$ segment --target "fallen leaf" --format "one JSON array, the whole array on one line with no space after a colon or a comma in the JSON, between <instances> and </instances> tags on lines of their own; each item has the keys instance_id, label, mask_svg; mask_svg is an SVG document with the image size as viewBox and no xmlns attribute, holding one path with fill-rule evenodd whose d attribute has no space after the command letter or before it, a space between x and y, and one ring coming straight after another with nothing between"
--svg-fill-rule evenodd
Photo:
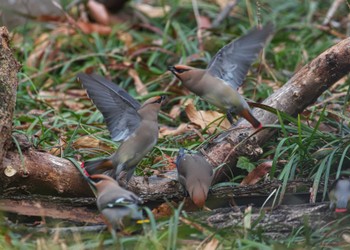
<instances>
[{"instance_id":1,"label":"fallen leaf","mask_svg":"<svg viewBox=\"0 0 350 250\"><path fill-rule=\"evenodd\" d=\"M215 238L212 238L210 242L207 243L203 249L204 250L213 250L217 249L218 245L219 245L219 241Z\"/></svg>"},{"instance_id":2,"label":"fallen leaf","mask_svg":"<svg viewBox=\"0 0 350 250\"><path fill-rule=\"evenodd\" d=\"M148 94L148 91L146 87L141 80L136 70L131 68L128 71L129 76L133 78L135 87L136 87L136 91L139 95L143 96Z\"/></svg>"},{"instance_id":3,"label":"fallen leaf","mask_svg":"<svg viewBox=\"0 0 350 250\"><path fill-rule=\"evenodd\" d=\"M117 35L120 41L124 42L125 46L127 49L132 47L133 43L133 39L131 35L129 33L125 32L117 32Z\"/></svg>"},{"instance_id":4,"label":"fallen leaf","mask_svg":"<svg viewBox=\"0 0 350 250\"><path fill-rule=\"evenodd\" d=\"M83 136L78 138L78 139L73 142L72 147L76 149L86 148L93 149L98 149L104 151L110 152L114 150L114 148L103 142L91 136L87 135L88 136ZM67 138L63 137L60 137L60 140L59 145L55 146L48 152L52 154L57 156L62 154L60 153L66 148L68 144L67 142Z\"/></svg>"},{"instance_id":5,"label":"fallen leaf","mask_svg":"<svg viewBox=\"0 0 350 250\"><path fill-rule=\"evenodd\" d=\"M171 216L173 214L173 210L168 203L162 203L161 205L153 209L152 212L155 218L157 219Z\"/></svg>"},{"instance_id":6,"label":"fallen leaf","mask_svg":"<svg viewBox=\"0 0 350 250\"><path fill-rule=\"evenodd\" d=\"M165 5L161 7L152 6L148 4L137 3L136 5L135 3L135 8L144 14L151 18L155 18L164 17L170 10L170 6L166 5Z\"/></svg>"},{"instance_id":7,"label":"fallen leaf","mask_svg":"<svg viewBox=\"0 0 350 250\"><path fill-rule=\"evenodd\" d=\"M86 148L97 148L104 151L112 151L115 149L102 141L95 138L91 136L87 135L88 136L83 136L78 138L78 139L73 142L73 146L75 149Z\"/></svg>"},{"instance_id":8,"label":"fallen leaf","mask_svg":"<svg viewBox=\"0 0 350 250\"><path fill-rule=\"evenodd\" d=\"M159 168L157 169L159 170L172 170L176 169L176 165L174 161L174 158L166 154L163 154L163 155L155 157L153 164L161 162L165 165Z\"/></svg>"},{"instance_id":9,"label":"fallen leaf","mask_svg":"<svg viewBox=\"0 0 350 250\"><path fill-rule=\"evenodd\" d=\"M108 35L111 33L112 29L111 27L105 25L90 23L91 22L76 21L75 23L78 28L82 30L81 31L87 34L90 34L95 32L101 35Z\"/></svg>"},{"instance_id":10,"label":"fallen leaf","mask_svg":"<svg viewBox=\"0 0 350 250\"><path fill-rule=\"evenodd\" d=\"M89 0L87 4L87 6L89 10L91 15L97 23L104 25L108 25L109 23L109 14L104 5L100 3L93 0Z\"/></svg>"},{"instance_id":11,"label":"fallen leaf","mask_svg":"<svg viewBox=\"0 0 350 250\"><path fill-rule=\"evenodd\" d=\"M27 66L35 68L39 65L38 64L46 51L49 49L47 48L51 45L50 38L49 40L50 35L47 33L43 33L35 40L34 44L34 48L33 52L31 52L27 60L26 61Z\"/></svg>"},{"instance_id":12,"label":"fallen leaf","mask_svg":"<svg viewBox=\"0 0 350 250\"><path fill-rule=\"evenodd\" d=\"M173 119L177 118L180 115L182 108L191 103L192 103L192 99L182 98L181 97L179 104L175 105L173 105L169 113L169 117L171 117ZM175 91L173 87L172 89L171 92L176 92L176 89ZM180 93L180 95L186 95L186 93ZM182 89L183 91L183 88Z\"/></svg>"},{"instance_id":13,"label":"fallen leaf","mask_svg":"<svg viewBox=\"0 0 350 250\"><path fill-rule=\"evenodd\" d=\"M253 185L255 184L269 172L272 166L272 161L267 161L265 162L264 162L259 165L246 176L240 184L240 186Z\"/></svg>"},{"instance_id":14,"label":"fallen leaf","mask_svg":"<svg viewBox=\"0 0 350 250\"><path fill-rule=\"evenodd\" d=\"M59 89L58 91L48 90L49 91L40 90L37 98L50 104L55 110L59 110L63 104L72 110L76 111L81 110L84 106L84 104L78 101L82 98L81 97L86 95L86 92L83 90L79 90L73 91L73 90L62 92Z\"/></svg>"},{"instance_id":15,"label":"fallen leaf","mask_svg":"<svg viewBox=\"0 0 350 250\"><path fill-rule=\"evenodd\" d=\"M163 138L167 136L175 136L187 133L187 132L194 131L194 129L195 129L193 125L184 123L182 123L176 128L165 126L160 126L159 133L159 138Z\"/></svg>"},{"instance_id":16,"label":"fallen leaf","mask_svg":"<svg viewBox=\"0 0 350 250\"><path fill-rule=\"evenodd\" d=\"M345 233L343 235L342 233L342 238L348 243L350 243L350 235Z\"/></svg>"},{"instance_id":17,"label":"fallen leaf","mask_svg":"<svg viewBox=\"0 0 350 250\"><path fill-rule=\"evenodd\" d=\"M207 129L208 127L208 132L211 134L215 132L218 128L225 130L231 127L231 126L229 122L224 116L224 115L218 112L209 110L210 111L198 111L192 103L186 105L185 111L190 121L195 124L199 125L202 129Z\"/></svg>"},{"instance_id":18,"label":"fallen leaf","mask_svg":"<svg viewBox=\"0 0 350 250\"><path fill-rule=\"evenodd\" d=\"M170 118L175 119L179 116L181 112L182 106L181 104L177 105L173 105L168 115L169 115Z\"/></svg>"},{"instance_id":19,"label":"fallen leaf","mask_svg":"<svg viewBox=\"0 0 350 250\"><path fill-rule=\"evenodd\" d=\"M207 29L211 28L212 25L210 19L206 16L199 16L199 27L197 28L202 29Z\"/></svg>"}]
</instances>

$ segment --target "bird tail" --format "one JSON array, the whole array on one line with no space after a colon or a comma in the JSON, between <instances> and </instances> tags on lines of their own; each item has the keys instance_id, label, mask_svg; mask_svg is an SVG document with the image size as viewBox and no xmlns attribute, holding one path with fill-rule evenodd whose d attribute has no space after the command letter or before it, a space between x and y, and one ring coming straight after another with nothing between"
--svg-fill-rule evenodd
<instances>
[{"instance_id":1,"label":"bird tail","mask_svg":"<svg viewBox=\"0 0 350 250\"><path fill-rule=\"evenodd\" d=\"M114 168L113 167L111 159L107 158L105 158L103 159L92 160L90 161L84 162L84 168L87 172L89 175L100 174L105 173L105 172L110 170Z\"/></svg>"},{"instance_id":2,"label":"bird tail","mask_svg":"<svg viewBox=\"0 0 350 250\"><path fill-rule=\"evenodd\" d=\"M262 127L262 125L253 115L249 109L244 109L241 113L240 115L245 118L248 122L252 124L253 127L258 129Z\"/></svg>"}]
</instances>

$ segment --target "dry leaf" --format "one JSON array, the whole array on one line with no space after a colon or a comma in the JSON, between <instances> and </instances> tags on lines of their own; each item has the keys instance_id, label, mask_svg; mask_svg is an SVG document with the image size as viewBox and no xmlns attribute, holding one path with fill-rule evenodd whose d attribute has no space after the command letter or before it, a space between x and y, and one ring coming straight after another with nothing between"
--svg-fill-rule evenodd
<instances>
[{"instance_id":1,"label":"dry leaf","mask_svg":"<svg viewBox=\"0 0 350 250\"><path fill-rule=\"evenodd\" d=\"M162 7L157 7L147 4L137 3L139 4L135 4L135 8L144 14L150 17L151 18L157 18L165 16L170 10L170 6L166 5Z\"/></svg>"},{"instance_id":2,"label":"dry leaf","mask_svg":"<svg viewBox=\"0 0 350 250\"><path fill-rule=\"evenodd\" d=\"M212 25L210 19L206 16L199 16L199 27L197 28L202 29L207 29L211 28Z\"/></svg>"},{"instance_id":3,"label":"dry leaf","mask_svg":"<svg viewBox=\"0 0 350 250\"><path fill-rule=\"evenodd\" d=\"M159 133L159 138L163 138L166 136L175 136L187 133L188 132L193 131L195 128L190 124L181 123L177 128L170 127L166 126L160 126Z\"/></svg>"},{"instance_id":4,"label":"dry leaf","mask_svg":"<svg viewBox=\"0 0 350 250\"><path fill-rule=\"evenodd\" d=\"M76 149L87 148L91 149L94 148L101 150L110 152L114 150L114 148L103 142L91 136L87 135L88 136L83 136L78 138L78 139L73 142L72 147ZM65 137L60 137L60 141L59 145L55 146L49 151L52 155L56 155L56 156L60 155L62 150L64 150L67 146L67 141Z\"/></svg>"},{"instance_id":5,"label":"dry leaf","mask_svg":"<svg viewBox=\"0 0 350 250\"><path fill-rule=\"evenodd\" d=\"M203 249L204 250L213 250L217 249L218 245L219 245L219 241L215 238L212 238L210 242L207 243Z\"/></svg>"},{"instance_id":6,"label":"dry leaf","mask_svg":"<svg viewBox=\"0 0 350 250\"><path fill-rule=\"evenodd\" d=\"M90 23L88 22L78 21L74 23L82 30L83 33L90 34L94 32L95 32L101 35L108 35L111 33L112 29L111 27L99 24Z\"/></svg>"},{"instance_id":7,"label":"dry leaf","mask_svg":"<svg viewBox=\"0 0 350 250\"><path fill-rule=\"evenodd\" d=\"M269 172L272 166L272 161L268 161L264 162L259 165L246 176L240 184L242 186L249 185L253 185L255 184Z\"/></svg>"},{"instance_id":8,"label":"dry leaf","mask_svg":"<svg viewBox=\"0 0 350 250\"><path fill-rule=\"evenodd\" d=\"M87 4L87 6L89 10L91 15L97 23L104 25L108 25L109 23L109 14L104 5L100 3L93 0L89 0Z\"/></svg>"},{"instance_id":9,"label":"dry leaf","mask_svg":"<svg viewBox=\"0 0 350 250\"><path fill-rule=\"evenodd\" d=\"M48 33L44 33L38 37L35 41L34 45L34 49L31 53L26 62L26 63L29 67L33 67L33 68L37 67L42 57L48 48L51 44L50 39L49 40L50 35Z\"/></svg>"},{"instance_id":10,"label":"dry leaf","mask_svg":"<svg viewBox=\"0 0 350 250\"><path fill-rule=\"evenodd\" d=\"M88 136L79 137L78 139L73 142L73 147L77 149L82 148L96 148L100 149L104 151L113 151L114 149L114 148L103 142L93 137L88 135Z\"/></svg>"},{"instance_id":11,"label":"dry leaf","mask_svg":"<svg viewBox=\"0 0 350 250\"><path fill-rule=\"evenodd\" d=\"M191 103L186 106L185 111L188 117L191 122L198 125L203 129L205 129L209 127L208 132L213 134L218 127L221 129L225 130L231 127L230 123L227 119L223 117L224 115L218 112L214 111L197 111L193 103Z\"/></svg>"},{"instance_id":12,"label":"dry leaf","mask_svg":"<svg viewBox=\"0 0 350 250\"><path fill-rule=\"evenodd\" d=\"M348 243L350 243L350 235L345 233L343 235L342 233L342 238Z\"/></svg>"},{"instance_id":13,"label":"dry leaf","mask_svg":"<svg viewBox=\"0 0 350 250\"><path fill-rule=\"evenodd\" d=\"M38 95L38 99L42 100L50 104L54 109L59 110L60 108L63 104L71 109L75 111L80 110L84 107L83 103L79 102L82 96L86 96L86 94L85 90L74 90L66 91L66 93L60 92L59 90L57 91L48 91L40 90Z\"/></svg>"},{"instance_id":14,"label":"dry leaf","mask_svg":"<svg viewBox=\"0 0 350 250\"><path fill-rule=\"evenodd\" d=\"M153 164L160 162L162 162L166 165L159 168L157 169L160 170L172 170L176 169L176 165L174 161L174 158L166 154L161 155L163 156L158 156L154 158Z\"/></svg>"},{"instance_id":15,"label":"dry leaf","mask_svg":"<svg viewBox=\"0 0 350 250\"><path fill-rule=\"evenodd\" d=\"M177 105L173 105L168 115L169 115L170 118L175 119L180 115L182 106L181 104Z\"/></svg>"},{"instance_id":16,"label":"dry leaf","mask_svg":"<svg viewBox=\"0 0 350 250\"><path fill-rule=\"evenodd\" d=\"M128 71L129 76L133 78L135 87L136 87L136 91L139 95L143 96L148 94L148 91L146 87L141 80L138 75L137 71L131 68Z\"/></svg>"},{"instance_id":17,"label":"dry leaf","mask_svg":"<svg viewBox=\"0 0 350 250\"><path fill-rule=\"evenodd\" d=\"M171 207L166 203L162 203L161 205L153 209L152 212L155 218L157 219L165 217L168 217L172 215L173 211Z\"/></svg>"},{"instance_id":18,"label":"dry leaf","mask_svg":"<svg viewBox=\"0 0 350 250\"><path fill-rule=\"evenodd\" d=\"M132 47L133 43L133 39L131 35L129 33L125 32L118 32L117 35L120 41L124 42L125 46L127 49Z\"/></svg>"},{"instance_id":19,"label":"dry leaf","mask_svg":"<svg viewBox=\"0 0 350 250\"><path fill-rule=\"evenodd\" d=\"M183 98L181 98L179 104L175 105L173 105L168 115L173 119L177 118L180 115L182 108L191 103L192 103L192 99ZM181 95L186 95L185 93L181 93ZM175 90L173 89L170 91L175 92ZM182 89L183 91L183 88Z\"/></svg>"}]
</instances>

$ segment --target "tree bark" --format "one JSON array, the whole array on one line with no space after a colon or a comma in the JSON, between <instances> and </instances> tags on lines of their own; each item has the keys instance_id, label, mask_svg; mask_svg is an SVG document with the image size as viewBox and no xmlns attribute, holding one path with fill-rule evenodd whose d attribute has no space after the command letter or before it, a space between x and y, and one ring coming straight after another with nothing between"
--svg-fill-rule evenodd
<instances>
[{"instance_id":1,"label":"tree bark","mask_svg":"<svg viewBox=\"0 0 350 250\"><path fill-rule=\"evenodd\" d=\"M16 75L20 68L20 64L16 61L9 46L9 35L7 29L4 27L0 27L0 165L8 149L11 144L12 127L13 113L15 107L16 101L16 91L18 83L17 77Z\"/></svg>"}]
</instances>

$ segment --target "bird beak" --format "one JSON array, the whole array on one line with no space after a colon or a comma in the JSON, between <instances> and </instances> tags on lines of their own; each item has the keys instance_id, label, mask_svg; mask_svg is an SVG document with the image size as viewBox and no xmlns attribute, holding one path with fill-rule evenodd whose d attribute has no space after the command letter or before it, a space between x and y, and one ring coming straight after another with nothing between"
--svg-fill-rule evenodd
<instances>
[{"instance_id":1,"label":"bird beak","mask_svg":"<svg viewBox=\"0 0 350 250\"><path fill-rule=\"evenodd\" d=\"M166 98L165 94L164 96L163 94L160 99L160 103L163 104Z\"/></svg>"},{"instance_id":2,"label":"bird beak","mask_svg":"<svg viewBox=\"0 0 350 250\"><path fill-rule=\"evenodd\" d=\"M171 71L175 76L176 74L176 68L173 66L168 66L168 70Z\"/></svg>"}]
</instances>

